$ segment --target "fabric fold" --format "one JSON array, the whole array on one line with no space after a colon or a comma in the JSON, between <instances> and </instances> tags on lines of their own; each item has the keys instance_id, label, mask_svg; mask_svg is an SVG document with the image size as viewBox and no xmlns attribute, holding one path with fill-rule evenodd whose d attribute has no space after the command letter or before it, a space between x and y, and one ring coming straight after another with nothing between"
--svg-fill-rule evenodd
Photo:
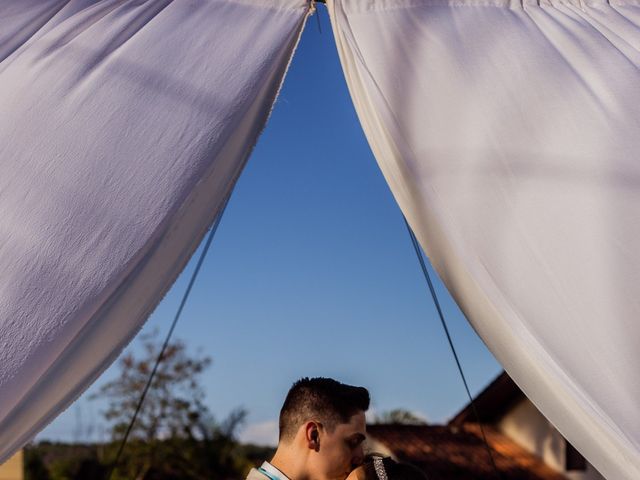
<instances>
[{"instance_id":1,"label":"fabric fold","mask_svg":"<svg viewBox=\"0 0 640 480\"><path fill-rule=\"evenodd\" d=\"M635 339L640 338L640 253L636 247L640 238L640 106L639 7L635 2L575 1L552 2L403 0L328 0L329 11L343 69L358 116L379 165L399 205L436 270L483 340L523 391L568 440L608 479L640 479L640 378L636 373L640 358Z\"/></svg>"},{"instance_id":2,"label":"fabric fold","mask_svg":"<svg viewBox=\"0 0 640 480\"><path fill-rule=\"evenodd\" d=\"M3 166L0 181L0 347L0 463L21 447L84 391L130 341L184 267L228 197L268 117L311 7L305 0L266 0L258 2L231 0L180 1L8 0L0 4L0 157Z\"/></svg>"}]
</instances>

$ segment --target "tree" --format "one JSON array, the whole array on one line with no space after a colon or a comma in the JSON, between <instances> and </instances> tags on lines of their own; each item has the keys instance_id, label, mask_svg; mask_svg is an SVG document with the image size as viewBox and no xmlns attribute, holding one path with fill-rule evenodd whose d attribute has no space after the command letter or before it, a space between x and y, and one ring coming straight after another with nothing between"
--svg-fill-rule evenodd
<instances>
[{"instance_id":1,"label":"tree","mask_svg":"<svg viewBox=\"0 0 640 480\"><path fill-rule=\"evenodd\" d=\"M168 345L130 434L131 440L151 441L158 438L188 435L192 432L202 417L208 415L208 409L203 403L204 393L199 383L199 375L211 365L211 359L207 357L188 355L185 344L178 339ZM126 353L119 361L121 375L101 388L100 395L109 398L109 405L105 413L106 419L113 423L114 439L122 437L131 419L160 351L161 345L156 339L157 332L141 337L144 352L142 358L136 358L132 352Z\"/></svg>"},{"instance_id":2,"label":"tree","mask_svg":"<svg viewBox=\"0 0 640 480\"><path fill-rule=\"evenodd\" d=\"M24 449L24 474L25 480L50 480L50 476L47 468L38 449L32 445L30 445Z\"/></svg>"},{"instance_id":3,"label":"tree","mask_svg":"<svg viewBox=\"0 0 640 480\"><path fill-rule=\"evenodd\" d=\"M211 358L198 354L190 354L182 341L174 340L168 344L131 432L125 449L112 478L143 479L223 479L239 475L238 469L244 466L236 454L237 443L234 438L235 431L244 420L246 412L240 409L232 413L223 424L217 424L204 402L205 395L200 383L200 376L211 364ZM112 425L113 442L110 454L115 456L115 451L124 435L161 349L161 345L155 333L141 337L143 355L139 358L131 352L126 353L119 362L121 375L104 385L97 396L105 397L110 401L104 415Z\"/></svg>"},{"instance_id":4,"label":"tree","mask_svg":"<svg viewBox=\"0 0 640 480\"><path fill-rule=\"evenodd\" d=\"M98 456L98 449L96 445L75 443L71 444L44 441L37 444L31 444L25 448L24 465L25 480L99 480L104 478L107 472L106 466L101 463Z\"/></svg>"},{"instance_id":5,"label":"tree","mask_svg":"<svg viewBox=\"0 0 640 480\"><path fill-rule=\"evenodd\" d=\"M380 424L392 424L415 425L426 425L427 423L425 419L408 410L402 409L393 409L376 416L373 423Z\"/></svg>"}]
</instances>

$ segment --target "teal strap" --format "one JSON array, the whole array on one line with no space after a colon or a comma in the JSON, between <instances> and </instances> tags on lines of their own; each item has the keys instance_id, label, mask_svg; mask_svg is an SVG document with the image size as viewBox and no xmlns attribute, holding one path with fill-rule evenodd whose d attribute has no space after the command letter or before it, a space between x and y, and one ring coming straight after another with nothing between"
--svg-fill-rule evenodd
<instances>
[{"instance_id":1,"label":"teal strap","mask_svg":"<svg viewBox=\"0 0 640 480\"><path fill-rule=\"evenodd\" d=\"M280 480L280 479L267 471L263 468L262 467L258 467L258 471L266 476L271 480Z\"/></svg>"}]
</instances>

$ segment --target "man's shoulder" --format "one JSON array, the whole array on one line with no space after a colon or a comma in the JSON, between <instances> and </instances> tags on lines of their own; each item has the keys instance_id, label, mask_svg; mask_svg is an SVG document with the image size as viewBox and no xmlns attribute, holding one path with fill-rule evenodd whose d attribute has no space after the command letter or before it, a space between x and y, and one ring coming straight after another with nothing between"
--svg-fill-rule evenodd
<instances>
[{"instance_id":1,"label":"man's shoulder","mask_svg":"<svg viewBox=\"0 0 640 480\"><path fill-rule=\"evenodd\" d=\"M257 469L256 468L252 468L246 478L246 480L269 480L267 476L262 473Z\"/></svg>"}]
</instances>

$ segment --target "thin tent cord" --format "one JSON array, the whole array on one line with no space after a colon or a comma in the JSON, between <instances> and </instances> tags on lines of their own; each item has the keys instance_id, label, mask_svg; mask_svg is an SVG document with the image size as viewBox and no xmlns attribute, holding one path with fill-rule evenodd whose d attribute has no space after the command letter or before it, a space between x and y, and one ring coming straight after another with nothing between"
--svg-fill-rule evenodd
<instances>
[{"instance_id":1,"label":"thin tent cord","mask_svg":"<svg viewBox=\"0 0 640 480\"><path fill-rule=\"evenodd\" d=\"M427 283L441 323L446 335L447 339L465 388L472 410L480 429L483 441L493 467L498 478L502 479L501 473L498 469L489 445L477 410L472 396L458 356L455 348L447 325L428 270L421 252L421 248L417 240L413 231L409 225L405 217L403 216L404 221Z\"/></svg>"},{"instance_id":2,"label":"thin tent cord","mask_svg":"<svg viewBox=\"0 0 640 480\"><path fill-rule=\"evenodd\" d=\"M134 425L147 393L150 387L171 337L185 305L216 232L231 195L228 195L221 209L216 218L207 238L206 242L182 299L163 344L150 375L141 395L133 415L122 440L115 458L110 468L109 473L106 479L111 480L113 474L117 466L131 431Z\"/></svg>"}]
</instances>

